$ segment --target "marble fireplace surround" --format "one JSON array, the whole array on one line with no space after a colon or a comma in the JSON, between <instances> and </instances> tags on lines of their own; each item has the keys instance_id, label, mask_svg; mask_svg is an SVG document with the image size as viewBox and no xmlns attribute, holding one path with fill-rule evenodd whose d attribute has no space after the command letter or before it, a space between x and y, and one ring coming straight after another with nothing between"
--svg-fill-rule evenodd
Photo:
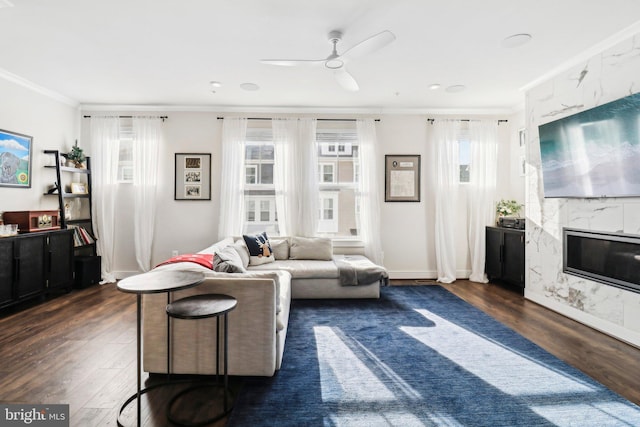
<instances>
[{"instance_id":1,"label":"marble fireplace surround","mask_svg":"<svg viewBox=\"0 0 640 427\"><path fill-rule=\"evenodd\" d=\"M527 223L526 242L525 298L640 348L640 293L612 286L593 280L568 274L563 271L563 228L568 228L640 235L640 197L583 199L561 198L544 198L538 128L542 124L568 116L640 91L640 33L622 34L596 47L542 80L537 81L525 88L526 160L525 214Z\"/></svg>"},{"instance_id":2,"label":"marble fireplace surround","mask_svg":"<svg viewBox=\"0 0 640 427\"><path fill-rule=\"evenodd\" d=\"M604 284L640 293L640 236L636 235L617 233L598 232L587 230L567 228L563 228L563 272L576 276L594 280Z\"/></svg>"}]
</instances>

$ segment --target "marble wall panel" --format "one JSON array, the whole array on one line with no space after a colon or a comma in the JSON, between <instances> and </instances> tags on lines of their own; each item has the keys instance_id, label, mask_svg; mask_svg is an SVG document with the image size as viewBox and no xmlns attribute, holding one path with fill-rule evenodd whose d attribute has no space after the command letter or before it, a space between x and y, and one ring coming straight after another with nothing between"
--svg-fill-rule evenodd
<instances>
[{"instance_id":1,"label":"marble wall panel","mask_svg":"<svg viewBox=\"0 0 640 427\"><path fill-rule=\"evenodd\" d=\"M564 199L545 199L543 194L538 130L539 125L603 104L640 91L640 34L627 40L527 91L525 95L525 119L528 134L525 212L527 217L526 274L526 294L535 294L538 302L548 301L550 307L567 306L566 314L578 311L589 315L591 325L602 330L627 330L640 333L640 295L601 283L562 273L562 227L601 231L640 234L640 198Z\"/></svg>"}]
</instances>

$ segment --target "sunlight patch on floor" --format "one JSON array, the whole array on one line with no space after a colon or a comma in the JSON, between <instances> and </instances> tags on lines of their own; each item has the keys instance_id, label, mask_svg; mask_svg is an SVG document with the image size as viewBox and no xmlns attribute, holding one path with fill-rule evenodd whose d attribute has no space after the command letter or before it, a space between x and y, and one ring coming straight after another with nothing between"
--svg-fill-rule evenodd
<instances>
[{"instance_id":1,"label":"sunlight patch on floor","mask_svg":"<svg viewBox=\"0 0 640 427\"><path fill-rule=\"evenodd\" d=\"M529 358L497 343L476 334L424 309L415 310L431 321L435 323L435 327L401 327L400 329L482 380L505 393L516 396L544 395L570 393L587 393L595 391L591 386L540 364ZM517 378L513 377L517 372Z\"/></svg>"},{"instance_id":2,"label":"sunlight patch on floor","mask_svg":"<svg viewBox=\"0 0 640 427\"><path fill-rule=\"evenodd\" d=\"M410 426L414 427L429 426L432 424L425 424L418 419L415 415L409 413L389 412L380 412L373 413L371 412L366 414L362 413L353 414L349 413L343 414L336 414L325 417L324 425L334 427L361 427L384 426L406 427Z\"/></svg>"},{"instance_id":3,"label":"sunlight patch on floor","mask_svg":"<svg viewBox=\"0 0 640 427\"><path fill-rule=\"evenodd\" d=\"M594 420L601 420L606 419L611 421L607 425L625 426L634 427L638 426L639 416L637 408L618 402L601 402L597 403L571 404L567 403L563 404L538 406L532 406L531 409L538 414L557 426L562 427L567 426L587 426L594 425Z\"/></svg>"},{"instance_id":4,"label":"sunlight patch on floor","mask_svg":"<svg viewBox=\"0 0 640 427\"><path fill-rule=\"evenodd\" d=\"M393 392L386 387L377 377L352 351L330 327L320 326L314 328L320 371L322 398L324 402L333 401L347 402L354 401L379 401L392 400L396 398Z\"/></svg>"}]
</instances>

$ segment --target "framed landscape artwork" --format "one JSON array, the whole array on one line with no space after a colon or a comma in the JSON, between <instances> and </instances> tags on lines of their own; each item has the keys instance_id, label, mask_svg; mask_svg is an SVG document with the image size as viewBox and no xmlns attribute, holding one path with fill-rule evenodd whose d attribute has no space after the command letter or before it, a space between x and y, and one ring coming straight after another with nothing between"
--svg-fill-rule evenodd
<instances>
[{"instance_id":1,"label":"framed landscape artwork","mask_svg":"<svg viewBox=\"0 0 640 427\"><path fill-rule=\"evenodd\" d=\"M385 202L420 202L420 155L385 155Z\"/></svg>"},{"instance_id":2,"label":"framed landscape artwork","mask_svg":"<svg viewBox=\"0 0 640 427\"><path fill-rule=\"evenodd\" d=\"M23 188L31 188L31 167L32 149L33 137L4 130L0 130L0 186Z\"/></svg>"},{"instance_id":3,"label":"framed landscape artwork","mask_svg":"<svg viewBox=\"0 0 640 427\"><path fill-rule=\"evenodd\" d=\"M175 153L175 179L174 200L211 200L211 153Z\"/></svg>"}]
</instances>

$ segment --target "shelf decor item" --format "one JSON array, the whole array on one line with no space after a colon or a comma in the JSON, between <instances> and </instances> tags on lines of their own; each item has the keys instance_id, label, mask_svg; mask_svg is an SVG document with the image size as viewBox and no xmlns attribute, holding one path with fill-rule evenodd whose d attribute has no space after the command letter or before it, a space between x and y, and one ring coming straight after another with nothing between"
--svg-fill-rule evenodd
<instances>
[{"instance_id":1,"label":"shelf decor item","mask_svg":"<svg viewBox=\"0 0 640 427\"><path fill-rule=\"evenodd\" d=\"M520 217L520 210L522 209L522 205L515 200L507 200L501 199L496 205L496 224L498 224L498 219L501 217Z\"/></svg>"},{"instance_id":2,"label":"shelf decor item","mask_svg":"<svg viewBox=\"0 0 640 427\"><path fill-rule=\"evenodd\" d=\"M59 211L55 210L43 210L39 211L12 211L3 213L3 218L6 223L17 224L20 232L24 233L41 231L56 230L61 228L60 225Z\"/></svg>"},{"instance_id":3,"label":"shelf decor item","mask_svg":"<svg viewBox=\"0 0 640 427\"><path fill-rule=\"evenodd\" d=\"M31 188L31 169L32 147L33 137L4 130L0 130L0 186L22 188Z\"/></svg>"},{"instance_id":4,"label":"shelf decor item","mask_svg":"<svg viewBox=\"0 0 640 427\"><path fill-rule=\"evenodd\" d=\"M74 194L88 194L86 186L86 184L82 182L73 182L70 184L71 188L71 193Z\"/></svg>"},{"instance_id":5,"label":"shelf decor item","mask_svg":"<svg viewBox=\"0 0 640 427\"><path fill-rule=\"evenodd\" d=\"M76 140L75 144L72 148L70 152L65 155L66 159L71 162L77 168L85 168L84 163L86 157L83 152L82 148L79 147Z\"/></svg>"}]
</instances>

